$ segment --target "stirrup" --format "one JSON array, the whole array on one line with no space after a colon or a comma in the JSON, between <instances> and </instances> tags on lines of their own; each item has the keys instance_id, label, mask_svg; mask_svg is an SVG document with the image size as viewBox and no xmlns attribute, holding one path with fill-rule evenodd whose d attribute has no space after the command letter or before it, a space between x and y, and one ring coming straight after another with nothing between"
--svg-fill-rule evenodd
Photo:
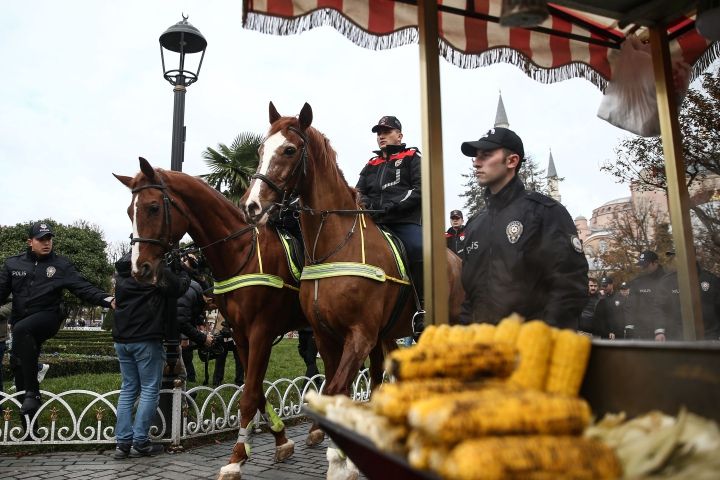
<instances>
[{"instance_id":1,"label":"stirrup","mask_svg":"<svg viewBox=\"0 0 720 480\"><path fill-rule=\"evenodd\" d=\"M414 336L418 336L423 332L425 327L424 323L425 311L423 310L419 310L413 315L412 322L412 330Z\"/></svg>"}]
</instances>

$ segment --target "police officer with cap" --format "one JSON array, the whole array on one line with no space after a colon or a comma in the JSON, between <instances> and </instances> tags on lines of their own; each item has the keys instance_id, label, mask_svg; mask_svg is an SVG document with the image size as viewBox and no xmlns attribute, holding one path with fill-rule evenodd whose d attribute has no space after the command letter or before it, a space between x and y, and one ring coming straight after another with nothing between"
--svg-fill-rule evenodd
<instances>
[{"instance_id":1,"label":"police officer with cap","mask_svg":"<svg viewBox=\"0 0 720 480\"><path fill-rule=\"evenodd\" d=\"M446 231L445 235L447 243L447 248L458 255L461 255L464 249L465 233L465 226L463 223L463 213L459 210L452 210L450 213L451 227Z\"/></svg>"},{"instance_id":2,"label":"police officer with cap","mask_svg":"<svg viewBox=\"0 0 720 480\"><path fill-rule=\"evenodd\" d=\"M61 310L62 293L65 288L86 302L103 307L114 307L114 299L112 295L90 284L75 268L69 259L53 252L53 234L50 224L41 221L32 225L28 232L26 252L6 259L0 271L0 305L12 294L12 310L10 323L13 335L13 345L10 359L17 390L26 392L21 411L32 418L40 405L39 384L37 378L37 364L41 345L58 332L63 318Z\"/></svg>"},{"instance_id":3,"label":"police officer with cap","mask_svg":"<svg viewBox=\"0 0 720 480\"><path fill-rule=\"evenodd\" d=\"M631 332L632 338L661 341L666 341L666 333L665 316L661 313L660 302L660 283L666 272L659 262L659 257L654 251L646 250L641 253L638 259L637 265L641 270L640 274L629 283L630 291L630 303L626 320L627 324L626 330Z\"/></svg>"},{"instance_id":4,"label":"police officer with cap","mask_svg":"<svg viewBox=\"0 0 720 480\"><path fill-rule=\"evenodd\" d=\"M478 183L485 188L484 194L487 207L469 220L466 226L466 235L462 279L473 322L497 323L504 317L515 312L529 319L541 319L553 326L577 329L578 318L587 300L588 266L574 223L567 211L560 203L542 194L527 190L518 176L524 157L524 144L515 132L506 128L497 127L490 130L478 140L464 142L461 147L462 153L473 158L473 165Z\"/></svg>"},{"instance_id":5,"label":"police officer with cap","mask_svg":"<svg viewBox=\"0 0 720 480\"><path fill-rule=\"evenodd\" d=\"M359 202L364 208L380 211L372 215L377 223L384 226L401 239L405 247L410 265L410 271L421 305L420 311L416 315L418 322L417 330L421 330L420 321L424 313L422 309L423 289L421 206L421 155L416 147L408 147L403 142L402 125L396 116L383 116L371 130L376 135L379 148L361 171L356 188L359 193Z\"/></svg>"}]
</instances>

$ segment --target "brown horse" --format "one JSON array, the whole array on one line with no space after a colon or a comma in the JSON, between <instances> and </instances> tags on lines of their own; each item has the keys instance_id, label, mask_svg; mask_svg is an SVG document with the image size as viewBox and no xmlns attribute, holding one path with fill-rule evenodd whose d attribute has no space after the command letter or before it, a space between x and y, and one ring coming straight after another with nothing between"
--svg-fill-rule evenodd
<instances>
[{"instance_id":1,"label":"brown horse","mask_svg":"<svg viewBox=\"0 0 720 480\"><path fill-rule=\"evenodd\" d=\"M278 234L274 229L257 228L246 223L237 207L203 181L182 173L153 168L145 159L140 158L141 171L134 178L114 175L134 193L128 211L133 227L133 274L138 281L154 282L166 253L176 246L185 233L189 234L207 259L218 287L222 279L243 279L242 275L262 273L275 275L275 287L252 285L219 294L215 298L221 313L230 323L237 349L246 373L244 390L240 400L241 419L239 435L228 464L221 471L219 478L228 479L240 478L240 465L247 460L246 435L248 424L259 410L269 415L276 446L276 461L282 461L294 453L294 442L286 437L284 426L266 400L262 388L274 338L307 324L301 310L296 289L291 286L292 278Z\"/></svg>"},{"instance_id":2,"label":"brown horse","mask_svg":"<svg viewBox=\"0 0 720 480\"><path fill-rule=\"evenodd\" d=\"M349 394L349 383L367 356L371 361L371 378L374 384L381 383L383 358L387 350L394 347L394 339L411 334L411 319L416 307L412 296L407 297L400 309L399 319L394 324L390 322L402 285L396 263L383 235L370 217L359 212L356 191L348 185L336 162L336 154L325 136L312 126L312 109L306 102L298 117L282 117L270 102L270 129L260 150L261 160L254 178L241 201L246 216L261 224L267 221L269 212L279 204L284 205L290 196L298 194L301 207L301 228L306 244L306 264L300 289L301 305L314 331L316 342L324 362L327 382L325 394ZM386 281L340 272L340 276L306 280L309 266L320 265L342 270L351 263L357 271L358 262L368 268L359 268L365 273L380 269L388 276ZM452 321L457 319L464 296L459 279L460 259L448 250Z\"/></svg>"}]
</instances>

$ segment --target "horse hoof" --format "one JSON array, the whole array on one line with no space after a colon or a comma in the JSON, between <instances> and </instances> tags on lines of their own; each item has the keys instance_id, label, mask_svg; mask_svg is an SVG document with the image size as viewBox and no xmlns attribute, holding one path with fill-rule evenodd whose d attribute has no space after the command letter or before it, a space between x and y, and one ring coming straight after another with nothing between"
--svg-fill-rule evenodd
<instances>
[{"instance_id":1,"label":"horse hoof","mask_svg":"<svg viewBox=\"0 0 720 480\"><path fill-rule=\"evenodd\" d=\"M328 448L326 455L328 461L327 480L357 480L359 477L359 471L352 461L343 454L340 450L332 448Z\"/></svg>"},{"instance_id":2,"label":"horse hoof","mask_svg":"<svg viewBox=\"0 0 720 480\"><path fill-rule=\"evenodd\" d=\"M294 446L295 442L291 439L288 439L286 443L282 445L276 447L275 460L277 462L281 462L293 455L294 451Z\"/></svg>"},{"instance_id":3,"label":"horse hoof","mask_svg":"<svg viewBox=\"0 0 720 480\"><path fill-rule=\"evenodd\" d=\"M318 445L324 441L325 435L323 431L318 429L310 432L307 437L305 442L307 446L314 446Z\"/></svg>"},{"instance_id":4,"label":"horse hoof","mask_svg":"<svg viewBox=\"0 0 720 480\"><path fill-rule=\"evenodd\" d=\"M218 475L217 480L241 480L241 468L240 463L231 463L222 467Z\"/></svg>"}]
</instances>

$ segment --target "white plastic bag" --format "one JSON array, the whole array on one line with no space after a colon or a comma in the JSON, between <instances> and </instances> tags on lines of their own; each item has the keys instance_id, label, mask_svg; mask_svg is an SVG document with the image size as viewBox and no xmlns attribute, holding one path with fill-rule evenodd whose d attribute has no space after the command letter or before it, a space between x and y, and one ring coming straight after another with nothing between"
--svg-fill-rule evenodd
<instances>
[{"instance_id":1,"label":"white plastic bag","mask_svg":"<svg viewBox=\"0 0 720 480\"><path fill-rule=\"evenodd\" d=\"M660 130L655 88L655 82L652 61L649 44L644 44L636 36L630 35L622 45L613 70L613 78L609 83L599 108L597 116L620 128L645 137L660 135Z\"/></svg>"}]
</instances>

